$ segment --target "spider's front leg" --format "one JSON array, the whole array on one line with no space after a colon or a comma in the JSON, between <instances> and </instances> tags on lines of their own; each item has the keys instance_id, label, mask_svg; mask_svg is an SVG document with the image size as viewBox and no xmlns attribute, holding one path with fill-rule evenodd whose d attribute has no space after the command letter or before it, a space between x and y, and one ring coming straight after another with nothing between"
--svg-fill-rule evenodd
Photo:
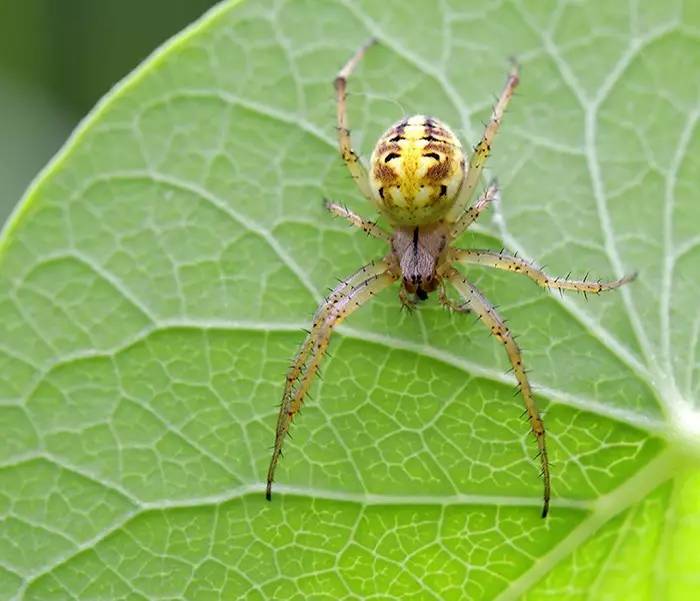
<instances>
[{"instance_id":1,"label":"spider's front leg","mask_svg":"<svg viewBox=\"0 0 700 601\"><path fill-rule=\"evenodd\" d=\"M566 290L580 292L584 294L596 294L617 288L635 279L636 273L629 274L619 279L605 282L597 280L575 280L550 276L529 262L521 258L512 256L506 253L497 251L477 249L455 249L450 249L450 260L464 264L476 264L514 272L523 274L533 280L541 287L559 290Z\"/></svg>"},{"instance_id":2,"label":"spider's front leg","mask_svg":"<svg viewBox=\"0 0 700 601\"><path fill-rule=\"evenodd\" d=\"M287 373L280 411L277 422L274 448L267 476L266 497L270 501L272 484L276 467L281 455L284 438L294 417L301 408L304 399L318 370L322 359L328 347L333 329L348 316L380 291L396 281L397 277L390 269L390 261L382 260L365 266L340 283L315 313L311 330L304 341Z\"/></svg>"},{"instance_id":3,"label":"spider's front leg","mask_svg":"<svg viewBox=\"0 0 700 601\"><path fill-rule=\"evenodd\" d=\"M464 299L464 304L457 306L457 310L463 311L468 310L476 314L479 318L504 345L522 394L532 430L537 442L541 464L542 474L544 482L544 501L542 513L543 518L547 516L551 492L550 487L550 476L544 425L537 409L531 387L524 367L520 350L510 331L494 308L479 290L454 269L450 267L445 276Z\"/></svg>"},{"instance_id":4,"label":"spider's front leg","mask_svg":"<svg viewBox=\"0 0 700 601\"><path fill-rule=\"evenodd\" d=\"M505 85L498 100L494 106L490 120L486 127L482 138L476 146L470 159L466 175L456 201L448 213L447 220L453 222L460 218L471 200L475 188L479 180L487 159L490 154L493 141L497 133L502 119L509 102L519 82L519 72L517 64L514 62Z\"/></svg>"}]
</instances>

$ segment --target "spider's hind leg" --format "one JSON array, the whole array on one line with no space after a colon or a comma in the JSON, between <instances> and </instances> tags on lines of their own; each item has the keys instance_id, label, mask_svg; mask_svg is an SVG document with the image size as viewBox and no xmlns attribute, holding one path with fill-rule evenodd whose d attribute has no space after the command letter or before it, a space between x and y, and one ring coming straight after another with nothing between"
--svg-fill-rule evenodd
<instances>
[{"instance_id":1,"label":"spider's hind leg","mask_svg":"<svg viewBox=\"0 0 700 601\"><path fill-rule=\"evenodd\" d=\"M475 147L469 162L465 178L456 201L447 216L448 221L456 221L468 206L485 165L486 161L490 154L493 141L499 129L505 111L519 82L519 69L517 63L513 62L505 85L492 111L491 117L484 131L482 138Z\"/></svg>"},{"instance_id":2,"label":"spider's hind leg","mask_svg":"<svg viewBox=\"0 0 700 601\"><path fill-rule=\"evenodd\" d=\"M367 172L356 152L352 149L351 136L348 127L346 100L347 81L368 48L377 41L372 38L356 52L338 73L334 81L336 92L338 141L340 153L351 175L365 197L372 200Z\"/></svg>"}]
</instances>

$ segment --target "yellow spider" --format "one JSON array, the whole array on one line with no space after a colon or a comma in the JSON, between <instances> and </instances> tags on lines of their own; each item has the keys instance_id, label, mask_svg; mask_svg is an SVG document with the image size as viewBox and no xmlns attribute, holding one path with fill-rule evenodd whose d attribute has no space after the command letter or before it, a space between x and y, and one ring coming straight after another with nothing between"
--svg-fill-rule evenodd
<instances>
[{"instance_id":1,"label":"yellow spider","mask_svg":"<svg viewBox=\"0 0 700 601\"><path fill-rule=\"evenodd\" d=\"M400 302L410 309L437 289L440 302L451 310L474 313L504 345L524 401L531 428L538 446L544 489L543 517L547 516L550 500L550 477L544 425L537 408L519 349L509 329L485 296L456 269L452 264L475 264L521 273L545 288L597 294L631 281L634 274L609 282L563 279L549 276L526 260L498 251L456 248L451 245L499 195L496 183L491 183L473 205L469 205L505 110L519 81L517 65L513 65L504 88L492 111L491 118L467 165L460 141L446 125L435 118L417 115L401 120L386 131L373 150L369 175L352 148L346 114L346 84L348 78L370 45L372 40L354 54L335 78L339 143L341 155L360 190L377 208L394 230L390 233L338 204L326 202L327 209L372 236L388 242L391 250L380 260L371 262L341 282L315 312L311 329L288 371L277 424L274 448L267 476L266 498L270 501L272 484L285 436L294 417L300 409L328 346L333 329L353 312L383 289L401 279ZM446 281L454 287L464 301L460 304L455 303L446 296Z\"/></svg>"}]
</instances>

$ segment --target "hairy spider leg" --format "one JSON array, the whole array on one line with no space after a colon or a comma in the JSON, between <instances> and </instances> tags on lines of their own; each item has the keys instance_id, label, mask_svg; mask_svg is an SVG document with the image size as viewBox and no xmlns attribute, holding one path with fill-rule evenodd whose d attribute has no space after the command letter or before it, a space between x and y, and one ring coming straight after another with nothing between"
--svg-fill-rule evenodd
<instances>
[{"instance_id":1,"label":"hairy spider leg","mask_svg":"<svg viewBox=\"0 0 700 601\"><path fill-rule=\"evenodd\" d=\"M459 304L450 299L447 293L445 282L444 278L440 283L440 286L438 290L438 299L441 305L448 309L448 310L461 313L466 314L470 313L470 309L466 305L466 303L462 304Z\"/></svg>"},{"instance_id":2,"label":"hairy spider leg","mask_svg":"<svg viewBox=\"0 0 700 601\"><path fill-rule=\"evenodd\" d=\"M368 174L359 157L352 148L350 131L348 127L346 100L346 94L347 80L369 47L375 43L375 39L371 39L356 52L338 73L334 81L337 101L337 123L339 147L341 155L351 175L364 196L371 201L373 200L369 184Z\"/></svg>"},{"instance_id":3,"label":"hairy spider leg","mask_svg":"<svg viewBox=\"0 0 700 601\"><path fill-rule=\"evenodd\" d=\"M307 336L288 371L277 423L274 448L267 476L266 499L271 500L271 489L276 467L281 455L284 438L294 417L301 408L304 399L319 368L320 363L328 347L333 329L352 313L379 292L397 280L397 276L388 271L389 263L385 261L376 261L365 266L343 281L335 288L325 302L319 306L314 316L312 328Z\"/></svg>"},{"instance_id":4,"label":"hairy spider leg","mask_svg":"<svg viewBox=\"0 0 700 601\"><path fill-rule=\"evenodd\" d=\"M326 209L333 215L346 219L352 225L363 231L370 236L387 242L391 242L391 235L374 222L366 219L350 210L346 207L330 201L326 200L325 205Z\"/></svg>"},{"instance_id":5,"label":"hairy spider leg","mask_svg":"<svg viewBox=\"0 0 700 601\"><path fill-rule=\"evenodd\" d=\"M477 249L460 249L456 248L450 250L450 260L465 264L476 264L514 272L522 274L528 277L544 288L574 291L584 293L598 294L605 291L617 288L635 279L636 273L629 274L619 279L605 282L597 280L575 280L550 276L527 260L498 251Z\"/></svg>"},{"instance_id":6,"label":"hairy spider leg","mask_svg":"<svg viewBox=\"0 0 700 601\"><path fill-rule=\"evenodd\" d=\"M475 188L479 180L486 161L491 151L491 146L499 127L506 108L519 82L519 72L517 63L513 62L512 67L500 96L493 108L490 120L486 127L482 138L476 146L470 159L468 169L456 200L447 215L448 221L456 221L465 210L471 200Z\"/></svg>"},{"instance_id":7,"label":"hairy spider leg","mask_svg":"<svg viewBox=\"0 0 700 601\"><path fill-rule=\"evenodd\" d=\"M540 456L542 475L544 482L544 499L542 517L547 517L551 493L550 476L544 424L537 409L531 387L524 367L520 350L510 331L491 304L481 292L458 272L452 268L446 272L446 277L465 301L459 310L468 310L474 313L504 345L522 394L532 431L535 436Z\"/></svg>"},{"instance_id":8,"label":"hairy spider leg","mask_svg":"<svg viewBox=\"0 0 700 601\"><path fill-rule=\"evenodd\" d=\"M400 286L398 295L402 308L411 313L416 309L418 303L414 296L409 294L403 286Z\"/></svg>"},{"instance_id":9,"label":"hairy spider leg","mask_svg":"<svg viewBox=\"0 0 700 601\"><path fill-rule=\"evenodd\" d=\"M465 210L459 218L450 228L449 233L452 239L459 236L471 226L478 218L481 214L492 202L500 199L500 193L497 184L494 180L486 189L472 206Z\"/></svg>"}]
</instances>

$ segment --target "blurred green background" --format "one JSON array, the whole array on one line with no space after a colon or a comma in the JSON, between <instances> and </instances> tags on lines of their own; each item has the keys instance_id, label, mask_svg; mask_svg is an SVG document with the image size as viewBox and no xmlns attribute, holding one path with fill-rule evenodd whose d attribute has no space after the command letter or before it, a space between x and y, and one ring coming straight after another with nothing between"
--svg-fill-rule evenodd
<instances>
[{"instance_id":1,"label":"blurred green background","mask_svg":"<svg viewBox=\"0 0 700 601\"><path fill-rule=\"evenodd\" d=\"M59 148L80 120L110 88L144 59L159 45L215 4L215 0L0 0L0 225L4 222L32 179Z\"/></svg>"}]
</instances>

